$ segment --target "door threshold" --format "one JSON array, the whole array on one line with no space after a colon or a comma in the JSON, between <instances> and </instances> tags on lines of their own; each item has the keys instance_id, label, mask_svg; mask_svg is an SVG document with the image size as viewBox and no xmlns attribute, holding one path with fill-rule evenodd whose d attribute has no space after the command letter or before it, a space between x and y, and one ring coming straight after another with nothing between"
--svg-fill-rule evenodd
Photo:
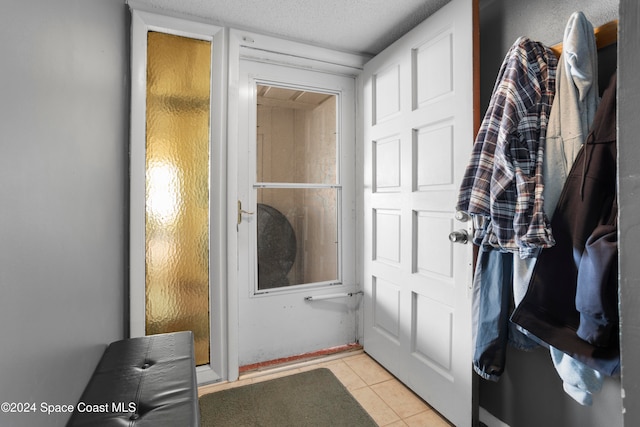
<instances>
[{"instance_id":1,"label":"door threshold","mask_svg":"<svg viewBox=\"0 0 640 427\"><path fill-rule=\"evenodd\" d=\"M335 355L342 355L342 353L347 353L362 350L362 345L355 343L344 345L316 351L267 361L241 366L238 371L242 376L266 370L273 370L274 368L289 367L289 365L309 362L313 362L320 358Z\"/></svg>"}]
</instances>

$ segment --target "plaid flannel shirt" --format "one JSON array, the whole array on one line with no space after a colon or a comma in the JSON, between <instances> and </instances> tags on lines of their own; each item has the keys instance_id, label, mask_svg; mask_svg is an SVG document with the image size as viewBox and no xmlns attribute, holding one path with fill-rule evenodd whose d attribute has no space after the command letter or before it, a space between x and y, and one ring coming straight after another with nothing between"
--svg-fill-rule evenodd
<instances>
[{"instance_id":1,"label":"plaid flannel shirt","mask_svg":"<svg viewBox=\"0 0 640 427\"><path fill-rule=\"evenodd\" d=\"M550 223L543 210L542 188L542 164L546 131L555 89L555 75L557 60L552 51L540 43L521 37L512 45L503 62L493 92L492 97L474 144L470 161L462 182L458 198L457 208L474 216L482 216L490 220L485 227L476 231L473 242L479 245L487 245L511 252L519 252L522 258L535 256L540 248L552 247L555 243L551 232Z\"/></svg>"}]
</instances>

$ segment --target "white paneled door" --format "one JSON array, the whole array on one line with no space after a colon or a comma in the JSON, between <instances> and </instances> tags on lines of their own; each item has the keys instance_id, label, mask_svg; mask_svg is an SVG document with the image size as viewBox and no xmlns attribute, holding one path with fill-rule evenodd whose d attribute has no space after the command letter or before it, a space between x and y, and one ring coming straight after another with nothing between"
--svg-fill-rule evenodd
<instances>
[{"instance_id":1,"label":"white paneled door","mask_svg":"<svg viewBox=\"0 0 640 427\"><path fill-rule=\"evenodd\" d=\"M368 63L358 81L363 94L364 210L364 268L363 283L365 291L364 347L367 352L458 427L472 424L472 377L471 308L472 244L451 243L449 235L453 232L471 233L471 223L457 221L454 209L459 185L468 160L473 140L473 1L454 0Z\"/></svg>"}]
</instances>

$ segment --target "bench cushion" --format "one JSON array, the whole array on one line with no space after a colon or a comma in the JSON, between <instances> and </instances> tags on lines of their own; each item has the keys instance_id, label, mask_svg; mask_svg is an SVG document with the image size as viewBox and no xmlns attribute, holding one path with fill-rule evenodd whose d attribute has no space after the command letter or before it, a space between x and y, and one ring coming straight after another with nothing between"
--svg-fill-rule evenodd
<instances>
[{"instance_id":1,"label":"bench cushion","mask_svg":"<svg viewBox=\"0 0 640 427\"><path fill-rule=\"evenodd\" d=\"M172 333L133 338L114 342L107 347L72 415L67 426L160 426L199 426L199 411L194 358L193 334L189 331Z\"/></svg>"}]
</instances>

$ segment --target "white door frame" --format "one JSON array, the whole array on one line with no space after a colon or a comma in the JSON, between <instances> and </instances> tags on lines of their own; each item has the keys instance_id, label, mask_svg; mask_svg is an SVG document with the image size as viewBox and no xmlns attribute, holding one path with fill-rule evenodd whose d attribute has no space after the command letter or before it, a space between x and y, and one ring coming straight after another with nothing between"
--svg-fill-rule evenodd
<instances>
[{"instance_id":1,"label":"white door frame","mask_svg":"<svg viewBox=\"0 0 640 427\"><path fill-rule=\"evenodd\" d=\"M237 142L240 136L239 128L243 125L238 114L242 98L240 80L240 58L255 61L308 69L355 77L361 70L366 59L361 56L311 46L301 43L283 40L250 32L231 29L229 35L229 79L228 114L227 191L227 218L235 219L237 215L238 176L239 172L238 161L240 155ZM227 280L228 286L227 299L228 315L227 358L228 362L227 379L232 381L238 378L239 374L239 282L238 271L239 261L237 233L237 222L230 219L227 223Z\"/></svg>"}]
</instances>

